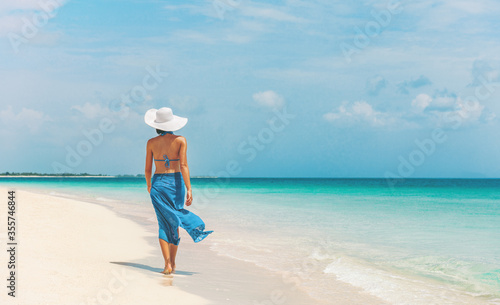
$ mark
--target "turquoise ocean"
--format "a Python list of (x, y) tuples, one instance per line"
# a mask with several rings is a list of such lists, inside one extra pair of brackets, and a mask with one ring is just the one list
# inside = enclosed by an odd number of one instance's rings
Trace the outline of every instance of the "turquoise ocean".
[[(500, 179), (409, 179), (396, 181), (395, 185), (389, 185), (385, 179), (364, 179), (192, 178), (194, 203), (190, 209), (202, 217), (206, 223), (207, 229), (216, 231), (206, 240), (212, 251), (239, 260), (243, 260), (282, 274), (284, 285), (297, 285), (319, 300), (328, 300), (339, 281), (354, 286), (391, 304), (500, 304)], [(11, 189), (26, 190), (94, 202), (106, 205), (154, 225), (156, 220), (143, 178), (34, 178), (0, 178), (0, 185)], [(21, 197), (19, 213), (23, 212)], [(180, 242), (191, 242), (185, 238)]]

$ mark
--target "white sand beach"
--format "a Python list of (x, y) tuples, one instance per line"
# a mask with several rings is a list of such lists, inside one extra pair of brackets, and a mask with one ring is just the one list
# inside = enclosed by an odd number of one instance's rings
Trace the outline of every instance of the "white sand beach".
[[(156, 233), (132, 220), (120, 216), (109, 208), (93, 203), (17, 190), (17, 249), (16, 298), (9, 297), (5, 288), (0, 298), (2, 304), (82, 304), (174, 304), (178, 305), (219, 304), (321, 304), (290, 283), (285, 283), (280, 276), (252, 264), (217, 255), (209, 249), (209, 243), (194, 244), (186, 235), (179, 249), (176, 274), (167, 276), (160, 273), (164, 266)], [(379, 300), (352, 290), (343, 290), (344, 286), (331, 287), (339, 292), (338, 299), (327, 303), (331, 304), (383, 304)], [(9, 253), (2, 249), (0, 257), (2, 278), (8, 278), (7, 262)], [(7, 227), (3, 218), (0, 235), (5, 240)], [(7, 219), (7, 204), (2, 204), (1, 217)], [(0, 192), (7, 200), (7, 189), (0, 187)]]
[[(131, 267), (113, 262), (131, 263), (146, 256), (155, 254), (157, 250), (146, 242), (144, 238), (151, 235), (132, 221), (118, 217), (107, 208), (90, 203), (21, 191), (17, 191), (17, 227), (18, 233), (16, 298), (8, 297), (5, 288), (0, 299), (2, 304), (148, 304), (166, 304), (166, 299), (173, 304), (208, 304), (207, 300), (185, 292), (174, 286), (166, 289), (165, 285), (169, 285), (172, 279), (152, 270)], [(7, 251), (1, 251), (2, 271), (2, 278), (7, 278)], [(3, 241), (6, 234), (6, 226), (2, 225), (0, 235)], [(2, 204), (2, 219), (7, 217), (6, 205)], [(0, 193), (7, 195), (7, 189), (1, 188)]]

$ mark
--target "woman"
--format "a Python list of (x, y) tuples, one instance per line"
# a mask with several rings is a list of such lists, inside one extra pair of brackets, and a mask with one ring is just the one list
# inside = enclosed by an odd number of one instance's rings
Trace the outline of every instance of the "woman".
[[(155, 128), (159, 136), (150, 139), (147, 143), (145, 174), (148, 191), (152, 200), (159, 226), (159, 240), (165, 263), (165, 267), (162, 273), (166, 274), (175, 273), (175, 258), (180, 240), (178, 226), (185, 229), (195, 242), (201, 241), (214, 231), (205, 231), (205, 224), (197, 215), (183, 208), (185, 194), (187, 188), (186, 206), (190, 206), (193, 199), (186, 153), (188, 144), (183, 136), (174, 135), (173, 131), (181, 129), (187, 122), (187, 118), (180, 117), (173, 114), (170, 108), (164, 107), (158, 110), (154, 109), (148, 110), (145, 115), (145, 123)], [(151, 180), (153, 162), (155, 162), (155, 173)]]

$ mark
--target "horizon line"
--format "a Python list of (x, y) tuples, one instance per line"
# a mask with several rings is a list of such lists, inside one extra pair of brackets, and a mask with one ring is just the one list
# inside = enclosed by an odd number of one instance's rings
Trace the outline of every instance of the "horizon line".
[[(273, 177), (251, 176), (243, 177), (236, 176), (232, 177), (220, 176), (216, 176), (194, 175), (189, 178), (217, 179), (221, 178), (225, 179), (229, 178), (230, 179), (376, 179), (395, 180), (418, 179), (483, 179), (500, 179), (500, 177), (397, 177), (393, 178), (383, 177), (325, 177), (324, 176), (318, 177), (299, 177), (301, 176), (293, 177), (288, 176), (282, 177)], [(60, 174), (40, 173), (14, 173), (4, 172), (0, 173), (0, 177), (4, 178), (9, 177), (92, 177), (99, 178), (128, 177), (144, 177), (144, 174), (100, 174), (78, 173), (64, 173)]]

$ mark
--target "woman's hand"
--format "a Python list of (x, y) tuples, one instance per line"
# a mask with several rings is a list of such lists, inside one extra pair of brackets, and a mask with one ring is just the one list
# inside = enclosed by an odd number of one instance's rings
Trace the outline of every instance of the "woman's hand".
[(148, 192), (149, 194), (151, 191), (151, 187), (153, 186), (149, 185), (147, 186)]
[(185, 201), (186, 206), (190, 206), (192, 202), (193, 198), (192, 195), (192, 191), (190, 188), (188, 191), (187, 189), (187, 194), (186, 203)]

